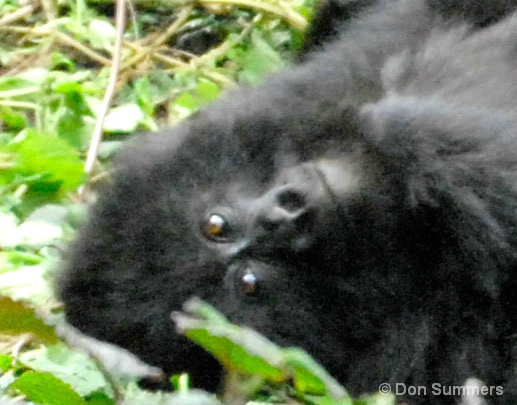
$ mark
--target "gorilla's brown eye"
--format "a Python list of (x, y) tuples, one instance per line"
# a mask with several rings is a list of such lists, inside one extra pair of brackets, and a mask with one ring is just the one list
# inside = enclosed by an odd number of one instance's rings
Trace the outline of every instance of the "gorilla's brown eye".
[(259, 280), (258, 278), (255, 274), (248, 272), (247, 273), (243, 275), (240, 281), (240, 287), (243, 293), (247, 295), (254, 295), (258, 292), (259, 286)]
[(227, 238), (230, 231), (230, 227), (228, 221), (222, 215), (216, 214), (210, 214), (203, 223), (202, 228), (203, 232), (208, 238), (216, 240), (223, 240)]

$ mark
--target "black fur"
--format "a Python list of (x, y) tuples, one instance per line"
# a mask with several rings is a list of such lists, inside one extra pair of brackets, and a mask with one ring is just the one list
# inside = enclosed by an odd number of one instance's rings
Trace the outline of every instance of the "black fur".
[[(489, 396), (490, 404), (517, 404), (516, 313), (515, 309), (517, 234), (517, 13), (495, 23), (477, 20), (458, 1), (451, 20), (432, 10), (421, 0), (380, 1), (345, 24), (340, 38), (289, 71), (270, 78), (262, 87), (236, 90), (180, 126), (141, 138), (119, 157), (113, 183), (103, 191), (76, 243), (59, 284), (69, 322), (88, 334), (118, 344), (168, 372), (190, 371), (195, 385), (212, 388), (218, 385), (219, 366), (206, 354), (175, 332), (169, 316), (194, 294), (213, 304), (233, 321), (253, 327), (280, 344), (303, 346), (354, 394), (376, 391), (382, 382), (427, 386), (429, 396), (407, 396), (410, 403), (452, 404), (454, 398), (431, 396), (431, 383), (460, 386), (471, 376), (504, 389), (504, 396)], [(229, 224), (220, 235), (211, 237), (203, 231), (207, 217), (214, 213), (224, 216)], [(485, 28), (458, 22), (461, 14)], [(516, 5), (507, 1), (503, 15)]]

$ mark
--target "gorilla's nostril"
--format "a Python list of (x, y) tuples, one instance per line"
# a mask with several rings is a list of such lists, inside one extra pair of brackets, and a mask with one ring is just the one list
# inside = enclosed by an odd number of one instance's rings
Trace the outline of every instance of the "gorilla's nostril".
[(279, 192), (276, 198), (279, 206), (288, 212), (292, 213), (298, 211), (304, 207), (306, 202), (305, 198), (302, 194), (297, 191), (293, 190), (284, 190)]
[(260, 218), (258, 221), (258, 225), (265, 231), (269, 233), (276, 231), (279, 227), (280, 227), (281, 223), (280, 221), (276, 221), (266, 218)]

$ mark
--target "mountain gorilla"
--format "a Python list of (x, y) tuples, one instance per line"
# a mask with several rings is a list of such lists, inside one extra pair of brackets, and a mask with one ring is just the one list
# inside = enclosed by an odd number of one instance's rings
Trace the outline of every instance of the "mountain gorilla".
[(471, 376), (501, 390), (486, 397), (489, 404), (517, 403), (517, 311), (515, 307), (517, 248), (517, 14), (512, 14), (517, 1), (464, 2), (455, 1), (392, 0), (342, 3), (340, 7), (354, 7), (334, 41), (303, 57), (304, 61), (257, 87), (233, 91), (182, 125), (140, 138), (119, 156), (113, 180), (101, 194), (75, 244), (59, 284), (59, 294), (65, 305), (67, 320), (86, 334), (117, 344), (169, 373), (189, 371), (194, 385), (211, 389), (219, 384), (220, 367), (204, 351), (177, 334), (169, 316), (191, 296), (199, 296), (226, 314), (231, 321), (253, 327), (279, 344), (302, 346), (319, 361), (354, 394), (377, 391), (381, 382), (426, 386), (427, 395), (406, 396), (408, 403), (452, 404), (455, 399), (446, 393), (451, 386), (460, 386)]

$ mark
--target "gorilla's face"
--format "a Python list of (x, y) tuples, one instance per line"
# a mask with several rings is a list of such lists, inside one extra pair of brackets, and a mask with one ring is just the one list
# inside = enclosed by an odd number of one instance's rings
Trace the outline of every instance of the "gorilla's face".
[[(132, 146), (119, 158), (112, 182), (105, 187), (74, 247), (60, 282), (60, 295), (65, 304), (68, 321), (86, 334), (117, 344), (169, 373), (189, 371), (194, 385), (210, 388), (217, 387), (219, 367), (206, 353), (176, 333), (170, 317), (189, 297), (198, 296), (222, 311), (231, 321), (253, 327), (279, 344), (302, 346), (342, 379), (354, 365), (349, 359), (360, 361), (362, 352), (380, 340), (387, 322), (382, 308), (395, 312), (405, 311), (415, 299), (422, 300), (433, 280), (425, 271), (411, 272), (411, 268), (430, 268), (440, 253), (423, 254), (419, 246), (421, 238), (413, 212), (401, 209), (400, 173), (390, 174), (364, 140), (357, 141), (365, 127), (349, 108), (303, 118), (304, 137), (299, 134), (302, 109), (291, 113), (292, 119), (262, 111), (262, 106), (232, 112), (231, 124), (224, 120), (227, 105), (221, 102), (168, 134), (149, 135)], [(250, 91), (233, 94), (245, 104), (256, 98)], [(426, 248), (431, 250), (432, 234), (425, 234)], [(313, 144), (308, 145), (306, 135), (312, 137)]]
[[(358, 260), (370, 263), (372, 254), (364, 251), (364, 257), (351, 258), (374, 241), (356, 232), (359, 228), (372, 229), (379, 225), (375, 218), (382, 215), (371, 202), (367, 194), (373, 181), (360, 149), (352, 146), (314, 159), (300, 154), (289, 142), (288, 129), (282, 140), (289, 152), (280, 151), (278, 146), (252, 148), (239, 144), (242, 135), (226, 128), (217, 129), (212, 121), (207, 126), (202, 115), (166, 138), (151, 135), (121, 158), (113, 181), (102, 194), (76, 244), (61, 282), (61, 297), (66, 305), (67, 320), (85, 333), (127, 348), (149, 363), (163, 367), (168, 372), (190, 371), (194, 384), (211, 388), (218, 383), (215, 363), (204, 353), (175, 333), (170, 317), (171, 312), (179, 310), (186, 299), (196, 296), (208, 301), (226, 314), (232, 321), (254, 327), (281, 344), (309, 346), (315, 353), (331, 351), (342, 342), (341, 331), (329, 334), (329, 324), (343, 325), (332, 308), (347, 304), (328, 275), (338, 272), (347, 262), (352, 277)], [(248, 131), (260, 129), (264, 122), (255, 124), (247, 115)], [(318, 338), (306, 345), (308, 329)]]
[[(171, 317), (189, 297), (197, 296), (215, 306), (234, 322), (252, 327), (281, 345), (302, 346), (357, 394), (373, 389), (396, 369), (394, 381), (402, 380), (416, 358), (423, 359), (432, 336), (456, 315), (457, 301), (474, 302), (479, 298), (471, 291), (476, 281), (464, 269), (471, 266), (458, 246), (455, 221), (465, 223), (453, 202), (447, 210), (432, 203), (427, 207), (408, 202), (407, 172), (398, 158), (394, 167), (364, 136), (359, 144), (359, 134), (380, 132), (386, 136), (395, 127), (395, 139), (409, 127), (420, 126), (430, 132), (443, 125), (430, 108), (407, 115), (406, 103), (383, 105), (365, 107), (359, 119), (348, 115), (350, 125), (340, 127), (347, 132), (339, 145), (324, 135), (337, 134), (324, 125), (310, 134), (317, 140), (308, 150), (290, 125), (252, 113), (234, 113), (232, 125), (212, 118), (222, 116), (216, 105), (168, 134), (147, 135), (126, 151), (118, 160), (112, 182), (103, 191), (73, 249), (60, 282), (60, 296), (65, 303), (67, 320), (86, 334), (121, 346), (168, 373), (189, 372), (194, 385), (214, 390), (220, 382), (220, 366), (207, 353), (176, 333)], [(375, 379), (367, 378), (378, 366), (382, 370)], [(474, 328), (466, 328), (458, 338), (470, 345), (471, 341), (461, 336)], [(389, 113), (399, 125), (393, 125), (384, 116)], [(380, 144), (387, 152), (393, 146)], [(410, 123), (398, 118), (401, 112)], [(304, 125), (319, 127), (306, 121)]]

